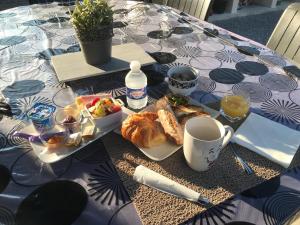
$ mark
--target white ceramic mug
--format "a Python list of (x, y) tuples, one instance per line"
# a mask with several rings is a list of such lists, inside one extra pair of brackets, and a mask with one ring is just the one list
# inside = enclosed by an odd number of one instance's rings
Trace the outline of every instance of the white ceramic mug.
[(208, 170), (216, 159), (217, 159), (221, 149), (225, 147), (230, 140), (235, 131), (229, 126), (225, 125), (225, 126), (217, 120), (210, 117), (200, 116), (202, 117), (195, 117), (188, 120), (185, 126), (184, 135), (184, 142), (183, 146), (184, 154), (187, 164), (193, 169), (197, 171), (204, 171)]

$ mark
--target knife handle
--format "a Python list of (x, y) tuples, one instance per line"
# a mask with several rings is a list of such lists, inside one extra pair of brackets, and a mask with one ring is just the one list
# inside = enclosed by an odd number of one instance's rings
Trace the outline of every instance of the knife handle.
[(197, 203), (199, 203), (201, 205), (205, 206), (209, 206), (210, 207), (214, 205), (211, 203), (210, 202), (207, 198), (200, 196), (199, 197), (197, 201)]

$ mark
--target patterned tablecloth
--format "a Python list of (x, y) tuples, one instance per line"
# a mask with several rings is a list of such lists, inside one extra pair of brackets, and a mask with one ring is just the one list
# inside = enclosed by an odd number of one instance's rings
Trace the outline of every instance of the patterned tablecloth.
[[(27, 124), (26, 112), (35, 102), (42, 102), (52, 104), (59, 108), (69, 104), (76, 94), (104, 92), (125, 99), (124, 73), (64, 84), (59, 84), (49, 58), (53, 55), (75, 52), (80, 50), (74, 31), (69, 22), (69, 7), (64, 4), (54, 3), (19, 7), (0, 12), (0, 89), (11, 105), (14, 114), (13, 118), (1, 117), (0, 126), (0, 224), (10, 225), (15, 224), (23, 225), (84, 224), (141, 224), (129, 195), (101, 141), (94, 142), (89, 148), (54, 164), (43, 164), (34, 154), (28, 142), (12, 136), (14, 132), (23, 128)], [(145, 70), (149, 78), (150, 85), (148, 89), (150, 103), (168, 91), (164, 78), (169, 67), (180, 65), (189, 65), (199, 70), (199, 85), (191, 97), (203, 103), (214, 102), (227, 93), (238, 93), (245, 90), (250, 93), (252, 111), (297, 130), (300, 130), (300, 93), (299, 82), (283, 74), (280, 69), (265, 66), (257, 58), (238, 51), (234, 48), (188, 25), (170, 13), (165, 13), (156, 5), (147, 5), (135, 2), (118, 1), (113, 2), (115, 14), (113, 45), (134, 41), (145, 49), (159, 63)], [(259, 53), (261, 58), (267, 59), (280, 66), (291, 64), (263, 46), (218, 28), (220, 36), (235, 44)], [(212, 24), (190, 18), (203, 28), (214, 28)], [(174, 28), (170, 38), (162, 38), (168, 26)], [(226, 223), (222, 219), (209, 224)], [(272, 220), (270, 224), (275, 224), (271, 217), (264, 221)], [(220, 212), (220, 207), (215, 209)], [(229, 213), (234, 213), (230, 208)]]

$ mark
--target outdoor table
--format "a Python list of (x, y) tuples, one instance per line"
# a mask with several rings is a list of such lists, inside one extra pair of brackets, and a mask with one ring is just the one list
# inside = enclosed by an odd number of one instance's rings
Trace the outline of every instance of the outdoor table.
[[(242, 147), (236, 151), (247, 161), (254, 171), (252, 175), (246, 175), (232, 154), (227, 148), (223, 150), (216, 163), (209, 171), (198, 173), (189, 168), (186, 164), (181, 150), (161, 162), (155, 162), (146, 157), (133, 145), (114, 132), (109, 133), (77, 153), (57, 163), (47, 164), (40, 161), (34, 154), (29, 143), (11, 135), (28, 124), (26, 112), (36, 102), (48, 103), (61, 108), (71, 103), (76, 95), (96, 93), (109, 93), (114, 97), (126, 101), (126, 89), (124, 83), (126, 71), (67, 83), (59, 83), (51, 63), (51, 56), (79, 51), (80, 48), (73, 29), (69, 22), (69, 5), (53, 3), (18, 7), (0, 12), (0, 89), (11, 105), (14, 118), (3, 117), (0, 123), (0, 223), (7, 225), (16, 224), (20, 225), (117, 224), (176, 224), (186, 222), (192, 224), (278, 224), (284, 220), (300, 205), (300, 159), (299, 150), (288, 171), (276, 164)], [(198, 89), (190, 95), (195, 100), (213, 107), (227, 93), (237, 93), (242, 90), (250, 93), (251, 103), (251, 111), (296, 130), (300, 130), (300, 90), (298, 81), (286, 75), (277, 67), (266, 66), (257, 57), (239, 52), (236, 48), (213, 37), (175, 17), (170, 13), (165, 13), (159, 5), (146, 4), (139, 2), (113, 1), (115, 16), (113, 45), (135, 42), (147, 51), (158, 63), (144, 69), (149, 79), (148, 91), (150, 104), (168, 92), (167, 84), (164, 80), (167, 70), (174, 66), (187, 65), (198, 69), (200, 73)], [(197, 204), (162, 193), (133, 181), (132, 176), (136, 165), (143, 165), (184, 185), (200, 193), (217, 206), (208, 210)], [(264, 46), (203, 21), (190, 17), (189, 19), (203, 28), (218, 29), (219, 36), (238, 46), (246, 46), (261, 57), (281, 66), (286, 66), (291, 64)], [(167, 39), (161, 36), (161, 30), (166, 30), (166, 25), (174, 28), (171, 36)], [(269, 183), (255, 186), (268, 179)], [(132, 10), (137, 3), (139, 9)], [(234, 221), (244, 221), (244, 223), (234, 223)], [(257, 186), (253, 189), (245, 190)]]

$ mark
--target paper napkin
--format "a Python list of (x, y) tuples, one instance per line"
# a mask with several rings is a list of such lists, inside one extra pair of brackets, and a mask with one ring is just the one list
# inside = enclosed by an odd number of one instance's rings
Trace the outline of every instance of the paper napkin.
[(235, 133), (232, 139), (232, 141), (251, 150), (272, 161), (281, 165), (286, 168), (289, 166), (293, 158), (299, 147), (300, 143), (300, 132), (289, 128), (283, 125), (263, 117), (254, 113), (250, 113), (248, 117)]
[(200, 193), (194, 191), (158, 173), (141, 165), (137, 167), (133, 175), (133, 179), (138, 182), (163, 192), (166, 193), (182, 198), (205, 205), (209, 203), (208, 199), (200, 196)]

